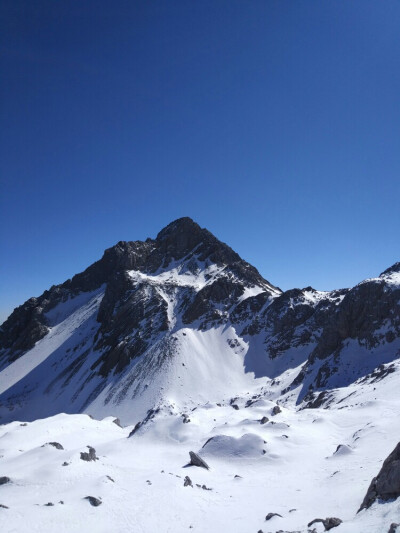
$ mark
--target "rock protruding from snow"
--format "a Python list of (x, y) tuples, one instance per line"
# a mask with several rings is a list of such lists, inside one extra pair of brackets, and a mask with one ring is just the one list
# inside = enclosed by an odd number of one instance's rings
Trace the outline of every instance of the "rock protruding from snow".
[(44, 445), (44, 446), (49, 445), (59, 450), (64, 450), (64, 448), (60, 443), (56, 442), (49, 442)]
[(190, 464), (194, 466), (202, 467), (208, 470), (209, 468), (208, 464), (202, 459), (199, 455), (192, 451), (189, 452), (190, 458)]
[(98, 457), (96, 456), (96, 452), (94, 448), (90, 446), (87, 446), (89, 450), (89, 452), (81, 452), (80, 455), (81, 460), (83, 460), (89, 462), (98, 460)]
[(400, 441), (391, 454), (386, 459), (383, 464), (381, 469), (376, 477), (372, 480), (365, 497), (359, 510), (369, 508), (377, 499), (386, 500), (398, 498), (400, 495)]
[(84, 499), (88, 500), (91, 505), (95, 507), (99, 506), (103, 503), (102, 502), (100, 499), (93, 496), (86, 496)]
[(278, 513), (273, 513), (271, 512), (266, 515), (265, 520), (268, 521), (275, 516), (283, 518), (281, 517), (283, 516)]
[(10, 483), (10, 481), (11, 481), (9, 477), (5, 476), (1, 476), (0, 479), (0, 485), (4, 485), (5, 484)]
[(313, 524), (321, 522), (323, 525), (326, 531), (328, 531), (338, 526), (342, 523), (342, 520), (338, 518), (334, 517), (329, 517), (325, 519), (315, 519), (308, 523), (307, 527), (311, 527)]
[(336, 449), (333, 455), (336, 456), (348, 455), (352, 453), (353, 453), (353, 449), (350, 446), (342, 444), (339, 444)]
[(193, 488), (193, 484), (189, 476), (185, 476), (184, 481), (184, 487), (189, 486)]

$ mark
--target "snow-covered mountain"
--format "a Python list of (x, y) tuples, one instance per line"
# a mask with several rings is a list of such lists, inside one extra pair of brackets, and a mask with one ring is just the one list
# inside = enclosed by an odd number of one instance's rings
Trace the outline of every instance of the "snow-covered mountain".
[[(198, 531), (221, 531), (223, 520), (229, 521), (228, 531), (274, 531), (282, 527), (307, 531), (307, 523), (318, 515), (342, 517), (337, 531), (383, 531), (399, 510), (399, 503), (375, 504), (356, 515), (377, 468), (399, 441), (400, 295), (400, 263), (350, 289), (322, 292), (309, 287), (282, 292), (213, 235), (187, 217), (171, 223), (152, 240), (117, 243), (84, 272), (18, 307), (0, 328), (0, 424), (0, 454), (15, 482), (8, 486), (7, 502), (14, 503), (18, 484), (32, 486), (34, 475), (28, 468), (34, 460), (50, 479), (37, 493), (43, 499), (54, 489), (57, 477), (50, 464), (59, 465), (61, 456), (73, 468), (61, 469), (59, 475), (81, 480), (84, 465), (76, 453), (88, 443), (108, 456), (88, 468), (87, 490), (104, 492), (114, 508), (110, 522), (101, 522), (97, 508), (88, 531), (182, 531), (192, 527)], [(182, 485), (186, 472), (180, 470), (189, 450), (199, 452), (212, 466), (209, 472), (197, 469), (199, 486), (213, 484), (213, 491)], [(120, 495), (129, 490), (141, 492), (139, 507), (144, 516), (133, 522)], [(165, 498), (162, 517), (147, 517), (143, 490), (150, 501)], [(163, 490), (175, 494), (181, 519), (173, 521)], [(65, 451), (40, 446), (45, 434), (48, 440), (63, 440)], [(128, 472), (140, 466), (139, 481), (132, 482), (121, 469), (124, 462)], [(261, 524), (265, 498), (276, 515)], [(127, 428), (118, 428), (110, 418), (95, 422), (81, 412), (98, 419), (116, 415)], [(77, 531), (83, 524), (73, 517), (64, 531)], [(75, 498), (65, 483), (61, 499)], [(52, 531), (45, 514), (40, 531)], [(121, 477), (118, 491), (107, 478)], [(317, 521), (309, 530), (327, 527)], [(22, 530), (16, 517), (13, 531)], [(143, 483), (150, 474), (158, 480)], [(30, 422), (22, 427), (18, 421)]]
[(241, 259), (235, 252), (189, 218), (183, 218), (172, 223), (160, 232), (155, 240), (148, 239), (144, 242), (121, 242), (106, 251), (102, 259), (60, 286), (54, 286), (38, 298), (33, 298), (15, 310), (1, 328), (0, 420), (6, 422), (17, 418), (31, 420), (63, 412), (75, 413), (86, 412), (101, 416), (117, 412), (125, 423), (140, 420), (148, 410), (164, 403), (179, 402), (183, 405), (208, 400), (218, 401), (245, 390), (256, 378), (269, 388), (270, 397), (310, 402), (327, 389), (348, 385), (371, 372), (380, 364), (389, 363), (399, 357), (400, 341), (400, 265), (396, 264), (377, 278), (364, 281), (352, 289), (321, 293), (310, 287), (283, 292), (264, 279), (256, 269)]

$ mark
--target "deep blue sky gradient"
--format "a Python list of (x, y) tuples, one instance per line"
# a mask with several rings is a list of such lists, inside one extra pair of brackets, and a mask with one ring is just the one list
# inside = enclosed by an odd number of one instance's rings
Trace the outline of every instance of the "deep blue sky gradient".
[(178, 217), (190, 216), (236, 250), (245, 259), (255, 265), (266, 278), (283, 289), (310, 285), (323, 290), (348, 286), (377, 274), (400, 258), (400, 0), (271, 0), (43, 1), (2, 0), (1, 5), (0, 139), (1, 321), (24, 300), (84, 269), (118, 240), (144, 240)]

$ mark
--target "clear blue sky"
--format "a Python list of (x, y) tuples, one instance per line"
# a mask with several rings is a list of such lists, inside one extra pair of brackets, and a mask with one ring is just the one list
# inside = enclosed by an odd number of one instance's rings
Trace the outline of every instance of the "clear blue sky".
[(146, 239), (177, 217), (189, 216), (234, 248), (243, 258), (254, 264), (267, 279), (285, 289), (310, 285), (323, 290), (351, 285), (377, 274), (400, 258), (400, 0), (229, 0), (43, 1), (1, 0), (0, 145), (1, 201), (0, 322), (16, 305), (79, 272), (101, 256), (104, 249), (121, 240)]

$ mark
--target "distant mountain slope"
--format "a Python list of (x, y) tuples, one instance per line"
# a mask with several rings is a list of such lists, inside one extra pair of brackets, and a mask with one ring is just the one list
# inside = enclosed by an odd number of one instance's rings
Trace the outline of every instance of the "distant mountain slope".
[(282, 401), (312, 402), (320, 391), (351, 383), (373, 371), (380, 363), (387, 363), (399, 358), (400, 318), (400, 263), (395, 264), (378, 278), (364, 281), (354, 288), (329, 292), (318, 292), (310, 287), (283, 292), (263, 278), (254, 267), (242, 260), (232, 249), (187, 217), (171, 223), (152, 240), (119, 243), (105, 252), (102, 258), (80, 274), (18, 307), (0, 329), (0, 422), (22, 419), (30, 420), (63, 412), (74, 413), (89, 412), (98, 416), (117, 414), (127, 422), (137, 421), (149, 410), (161, 405), (195, 406), (200, 401), (217, 401), (243, 394), (256, 382), (271, 399), (282, 395)]

